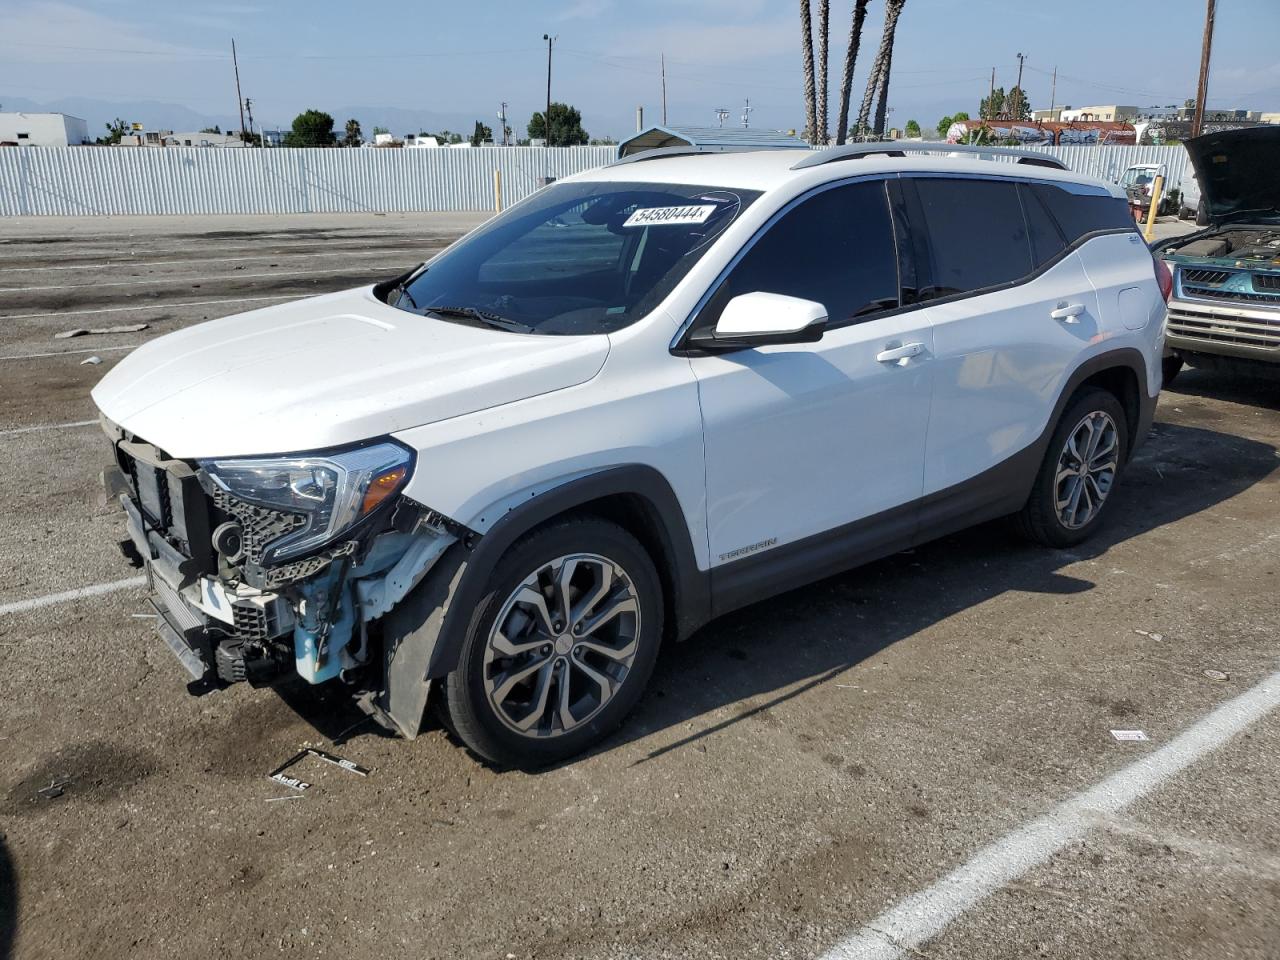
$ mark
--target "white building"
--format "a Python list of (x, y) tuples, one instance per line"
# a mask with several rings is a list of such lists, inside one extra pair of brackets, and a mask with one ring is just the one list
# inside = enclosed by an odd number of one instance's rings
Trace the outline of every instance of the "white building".
[(11, 146), (65, 147), (90, 143), (86, 120), (59, 113), (38, 113), (4, 112), (0, 114), (0, 145)]
[(1120, 121), (1136, 119), (1140, 112), (1138, 106), (1114, 105), (1096, 105), (1077, 108), (1065, 108), (1061, 111), (1060, 118), (1062, 122), (1081, 121)]

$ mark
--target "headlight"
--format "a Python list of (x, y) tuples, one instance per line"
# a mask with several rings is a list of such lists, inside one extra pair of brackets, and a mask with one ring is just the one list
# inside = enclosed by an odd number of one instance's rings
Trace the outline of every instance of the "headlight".
[(397, 444), (387, 442), (339, 453), (293, 457), (217, 459), (200, 461), (202, 483), (211, 495), (220, 489), (236, 499), (303, 518), (304, 523), (264, 545), (261, 561), (263, 567), (305, 553), (332, 540), (400, 490), (409, 476), (414, 454)]

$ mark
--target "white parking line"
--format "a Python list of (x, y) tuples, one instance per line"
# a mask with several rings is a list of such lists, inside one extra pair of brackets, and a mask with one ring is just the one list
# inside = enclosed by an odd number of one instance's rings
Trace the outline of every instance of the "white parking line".
[[(250, 274), (224, 274), (212, 276), (190, 276), (158, 277), (117, 281), (19, 287), (0, 287), (0, 294), (27, 292), (66, 290), (91, 287), (152, 286), (164, 284), (193, 283), (201, 283), (223, 281), (236, 281), (269, 278), (278, 279), (283, 275), (278, 271), (264, 273)], [(290, 271), (287, 277), (331, 276), (351, 272), (347, 269), (308, 271)]]
[(967, 862), (927, 888), (904, 899), (824, 953), (821, 960), (891, 960), (919, 953), (919, 947), (990, 895), (1040, 865), (1097, 824), (1099, 816), (1113, 815), (1227, 742), (1280, 705), (1280, 671), (1239, 696), (1228, 701), (1162, 747), (1117, 772), (1090, 789), (1053, 807), (1048, 813), (982, 849)]
[(0, 430), (0, 436), (9, 436), (34, 432), (89, 426), (98, 424), (98, 420), (86, 420), (66, 423), (38, 425), (12, 429)]
[(137, 576), (132, 578), (89, 586), (63, 592), (0, 605), (0, 616), (28, 611), (71, 601), (90, 598), (137, 587), (145, 584), (145, 577)]
[(264, 301), (276, 301), (302, 299), (317, 295), (312, 293), (296, 295), (266, 296), (235, 298), (229, 298), (201, 301), (177, 301), (104, 308), (57, 312), (10, 315), (0, 315), (0, 320), (46, 318), (118, 312), (127, 312), (148, 309), (172, 309), (181, 307), (215, 305), (225, 303), (238, 303)]
[(8, 355), (0, 356), (0, 361), (41, 359), (84, 354), (96, 354), (104, 352), (112, 352), (132, 350), (137, 348), (141, 344), (134, 344), (123, 346), (112, 346), (77, 350), (57, 351), (20, 355)]
[[(134, 258), (56, 265), (39, 265), (44, 256), (24, 258), (4, 258), (4, 262), (13, 263), (28, 259), (36, 261), (38, 265), (29, 267), (15, 266), (0, 267), (0, 273), (66, 270), (83, 270), (117, 266), (130, 266), (147, 267), (167, 265), (181, 265), (201, 263), (219, 263), (264, 260), (273, 260), (294, 257), (314, 258), (393, 253), (398, 247), (411, 246), (428, 247), (443, 246), (452, 241), (444, 238), (432, 238), (420, 240), (386, 241), (377, 244), (329, 252), (286, 252), (271, 254), (152, 261)], [(323, 245), (333, 246), (334, 242)]]

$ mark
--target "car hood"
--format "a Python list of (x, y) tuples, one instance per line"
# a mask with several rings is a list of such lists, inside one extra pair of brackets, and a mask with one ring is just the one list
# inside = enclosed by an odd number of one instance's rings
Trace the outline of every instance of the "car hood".
[(1255, 127), (1208, 134), (1186, 141), (1185, 145), (1194, 168), (1209, 220), (1215, 224), (1231, 220), (1243, 220), (1255, 215), (1262, 218), (1280, 216), (1280, 127)]
[(204, 323), (153, 340), (126, 356), (92, 391), (93, 400), (108, 419), (178, 458), (249, 455), (312, 450), (360, 441), (581, 384), (598, 374), (610, 349), (607, 336), (568, 337), (528, 335), (474, 327), (400, 311), (377, 300), (368, 287), (270, 307)]

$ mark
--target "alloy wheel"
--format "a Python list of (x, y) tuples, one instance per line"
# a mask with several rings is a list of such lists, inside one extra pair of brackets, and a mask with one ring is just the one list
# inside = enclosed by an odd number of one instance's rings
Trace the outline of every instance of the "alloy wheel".
[(1070, 433), (1059, 457), (1055, 479), (1055, 507), (1059, 520), (1064, 527), (1074, 530), (1084, 527), (1097, 516), (1112, 488), (1119, 464), (1119, 435), (1114, 419), (1105, 412), (1096, 410), (1087, 414)]
[(640, 625), (640, 605), (634, 582), (618, 564), (600, 555), (580, 553), (560, 557), (543, 565), (524, 578), (503, 603), (491, 629), (485, 650), (483, 684), (490, 705), (503, 724), (523, 736), (542, 738), (560, 736), (586, 723), (604, 708), (623, 684), (636, 658)]

